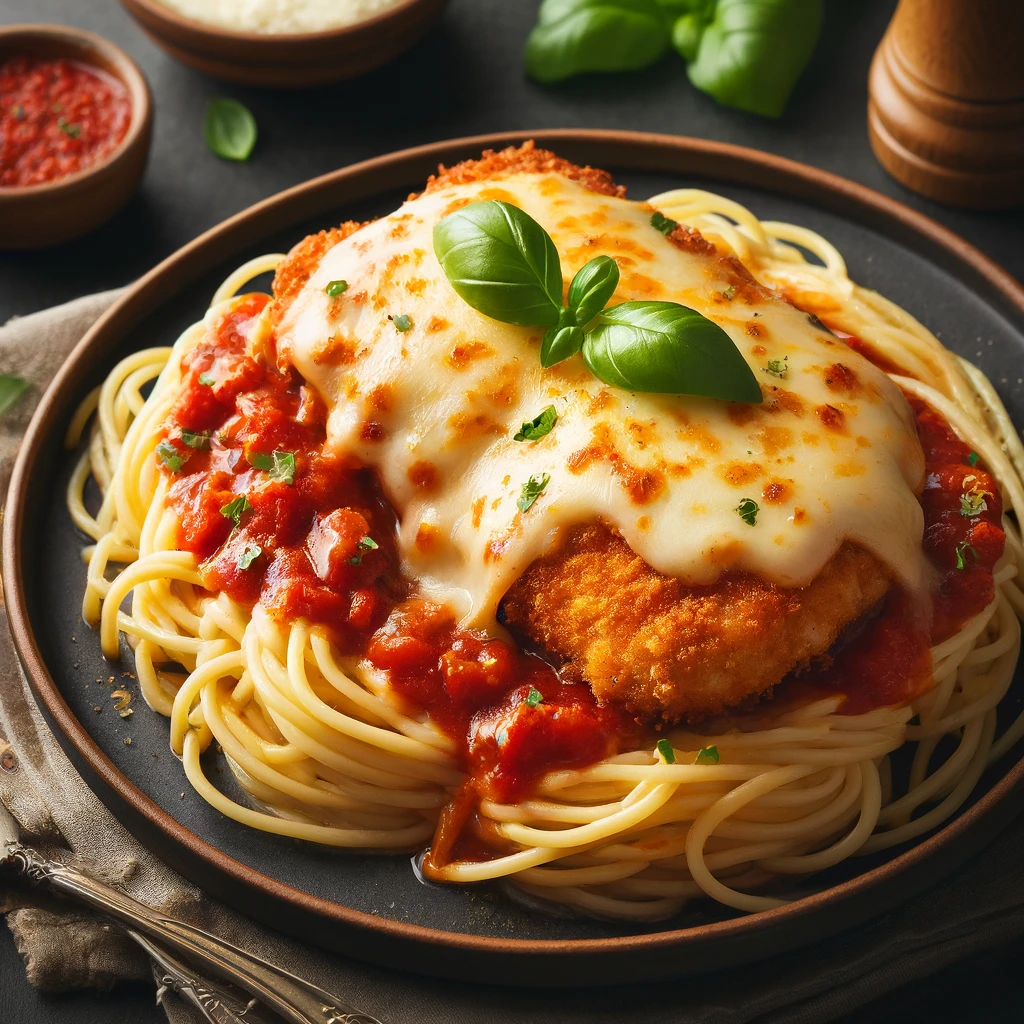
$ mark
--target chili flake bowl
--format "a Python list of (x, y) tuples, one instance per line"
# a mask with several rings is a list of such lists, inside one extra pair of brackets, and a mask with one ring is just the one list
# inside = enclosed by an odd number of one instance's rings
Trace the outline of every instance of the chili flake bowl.
[(130, 106), (129, 124), (123, 138), (112, 151), (103, 155), (94, 164), (51, 181), (24, 186), (0, 187), (0, 250), (37, 249), (76, 239), (97, 227), (116, 213), (136, 191), (145, 167), (151, 138), (152, 105), (149, 87), (139, 68), (124, 51), (100, 36), (78, 29), (60, 25), (27, 24), (0, 27), (0, 65), (16, 55), (40, 59), (65, 59), (97, 70), (116, 79), (126, 89)]

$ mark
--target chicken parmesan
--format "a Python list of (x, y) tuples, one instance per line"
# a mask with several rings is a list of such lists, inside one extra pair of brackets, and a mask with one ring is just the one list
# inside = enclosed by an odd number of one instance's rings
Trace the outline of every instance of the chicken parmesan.
[[(398, 209), (368, 223), (344, 223), (239, 269), (173, 348), (142, 351), (120, 364), (77, 417), (99, 412), (68, 497), (74, 521), (93, 539), (83, 612), (112, 658), (126, 636), (146, 701), (171, 718), (171, 744), (203, 798), (244, 824), (310, 841), (379, 851), (421, 850), (424, 874), (454, 884), (503, 879), (537, 896), (607, 917), (665, 918), (699, 894), (751, 912), (778, 904), (763, 885), (776, 876), (811, 874), (855, 853), (903, 843), (953, 814), (989, 760), (1015, 741), (1017, 724), (996, 739), (995, 708), (1013, 675), (1019, 647), (1016, 519), (1024, 452), (991, 386), (905, 313), (851, 282), (834, 248), (804, 228), (760, 221), (730, 200), (692, 189), (635, 201), (603, 171), (571, 164), (528, 143), (441, 171)], [(215, 740), (254, 805), (232, 800), (206, 777), (198, 755)], [(894, 789), (889, 755), (920, 743), (907, 787)], [(955, 735), (959, 773), (929, 765), (936, 737)], [(272, 295), (243, 291), (247, 281), (274, 269)], [(83, 488), (91, 475), (105, 493), (97, 511), (87, 508)]]

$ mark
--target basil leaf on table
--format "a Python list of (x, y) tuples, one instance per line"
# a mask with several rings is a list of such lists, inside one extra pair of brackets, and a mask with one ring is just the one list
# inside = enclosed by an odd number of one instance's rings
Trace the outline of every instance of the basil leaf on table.
[(667, 394), (690, 394), (740, 402), (761, 403), (762, 397), (755, 375), (725, 331), (715, 323), (694, 310), (676, 303), (640, 301), (622, 303), (603, 312), (587, 335), (582, 348), (583, 358), (592, 372), (606, 384), (632, 391)]
[(691, 61), (687, 72), (691, 83), (724, 105), (770, 117), (781, 117), (791, 93), (817, 42), (822, 20), (822, 0), (716, 0), (709, 24), (704, 27), (694, 50), (695, 28), (690, 14), (686, 26), (676, 25), (673, 41), (684, 57)]
[(204, 135), (206, 143), (215, 154), (223, 159), (238, 161), (246, 161), (251, 154), (257, 139), (257, 124), (251, 112), (242, 104), (232, 99), (222, 98), (214, 98), (208, 103), (204, 123)]
[(568, 308), (574, 312), (576, 325), (584, 326), (603, 309), (612, 296), (619, 282), (619, 268), (613, 258), (606, 256), (598, 256), (587, 262), (575, 276), (570, 285), (567, 298)]
[(18, 402), (30, 386), (29, 382), (17, 376), (9, 374), (0, 374), (0, 416), (5, 413)]
[(543, 0), (536, 25), (528, 38), (524, 57), (527, 74), (538, 82), (549, 83), (560, 81), (580, 73), (637, 70), (650, 66), (663, 56), (670, 46), (669, 21), (654, 0)]
[(434, 250), (444, 272), (456, 293), (475, 309), (496, 321), (524, 326), (555, 326), (559, 321), (563, 285), (559, 256), (551, 237), (534, 219), (516, 207), (504, 202), (492, 200), (472, 203), (447, 216), (436, 225), (433, 232)]

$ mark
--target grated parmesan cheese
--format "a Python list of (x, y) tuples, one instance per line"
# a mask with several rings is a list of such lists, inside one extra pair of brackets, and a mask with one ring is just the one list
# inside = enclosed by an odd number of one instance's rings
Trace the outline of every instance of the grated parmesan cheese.
[(278, 34), (311, 33), (344, 27), (369, 19), (401, 4), (406, 0), (159, 0), (163, 5), (184, 17), (233, 31), (252, 33)]

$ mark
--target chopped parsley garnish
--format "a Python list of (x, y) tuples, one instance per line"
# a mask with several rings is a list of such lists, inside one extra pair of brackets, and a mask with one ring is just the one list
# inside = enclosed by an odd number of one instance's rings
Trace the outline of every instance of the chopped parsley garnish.
[(69, 122), (63, 118), (59, 118), (57, 122), (57, 128), (71, 138), (78, 138), (81, 134), (81, 126), (77, 124)]
[(413, 325), (410, 315), (404, 314), (391, 318), (396, 329), (400, 332), (407, 332)]
[(524, 700), (524, 704), (528, 707), (533, 708), (543, 702), (543, 697), (540, 691), (531, 685), (528, 694)]
[(660, 211), (655, 211), (650, 218), (651, 225), (662, 234), (667, 236), (673, 232), (678, 226), (678, 222), (665, 216)]
[(243, 494), (221, 507), (220, 511), (221, 515), (233, 521), (236, 528), (240, 525), (241, 516), (252, 507), (248, 500), (246, 495)]
[(674, 748), (668, 739), (662, 738), (657, 741), (656, 747), (663, 760), (667, 764), (675, 763), (676, 759)]
[(713, 745), (702, 749), (697, 753), (694, 763), (698, 765), (718, 764), (720, 761), (720, 755), (717, 746)]
[(735, 296), (736, 292), (736, 285), (730, 284), (722, 293), (724, 297), (731, 300)]
[(172, 442), (166, 440), (157, 445), (156, 452), (159, 459), (171, 472), (178, 472), (182, 467), (186, 458)]
[(181, 439), (184, 444), (191, 448), (199, 450), (205, 450), (210, 448), (210, 431), (198, 433), (183, 429), (181, 432)]
[(972, 468), (976, 465), (980, 458), (977, 452), (971, 451), (967, 458), (967, 462)]
[(546, 408), (531, 421), (523, 422), (519, 432), (514, 435), (514, 441), (535, 441), (547, 435), (552, 429), (559, 417), (555, 408), (552, 404)]
[[(960, 495), (960, 514), (966, 517), (975, 517), (987, 510), (988, 506), (983, 493), (975, 488)], [(964, 482), (965, 485), (972, 478), (966, 478)]]
[(379, 549), (379, 545), (369, 536), (365, 536), (357, 542), (357, 553), (352, 557), (348, 559), (348, 563), (354, 565), (358, 565), (362, 562), (364, 555), (370, 551)]
[(337, 297), (344, 293), (348, 288), (348, 282), (342, 279), (330, 281), (325, 289), (325, 293), (332, 298)]
[(976, 551), (971, 544), (966, 541), (962, 541), (957, 545), (955, 550), (956, 562), (956, 568), (961, 571), (967, 567), (967, 555), (968, 553), (973, 557), (975, 561), (979, 561), (979, 557)]
[(738, 513), (741, 519), (750, 526), (754, 526), (759, 512), (759, 505), (752, 499), (748, 498), (744, 498), (734, 511)]
[(198, 379), (200, 384), (204, 386), (214, 386), (216, 383), (216, 379), (210, 372), (204, 372), (200, 374)]
[(237, 561), (237, 567), (242, 570), (248, 569), (255, 560), (262, 552), (261, 546), (251, 543), (246, 545), (240, 554)]
[(296, 468), (295, 453), (278, 451), (271, 454), (253, 451), (247, 453), (246, 458), (250, 465), (257, 469), (268, 473), (272, 480), (285, 483), (289, 485), (293, 484)]
[(788, 367), (787, 364), (788, 356), (780, 360), (776, 359), (768, 360), (767, 365), (763, 368), (766, 373), (780, 378), (785, 378)]
[(525, 513), (530, 508), (545, 489), (550, 480), (550, 474), (544, 473), (532, 475), (522, 486), (521, 492), (517, 502), (517, 506), (521, 512)]

